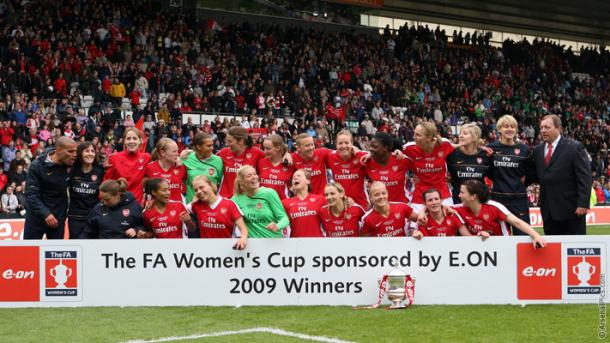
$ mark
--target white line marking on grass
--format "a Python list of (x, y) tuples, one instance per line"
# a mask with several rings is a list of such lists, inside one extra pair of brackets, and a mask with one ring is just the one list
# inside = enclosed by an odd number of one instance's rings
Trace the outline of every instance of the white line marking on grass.
[(196, 334), (185, 336), (177, 336), (167, 337), (149, 340), (130, 340), (125, 343), (146, 343), (169, 342), (195, 339), (206, 338), (254, 333), (268, 333), (283, 336), (298, 338), (304, 340), (331, 343), (354, 343), (354, 342), (342, 340), (336, 338), (321, 336), (313, 336), (294, 332), (286, 331), (281, 329), (275, 328), (260, 327), (258, 328), (230, 331), (224, 331), (208, 333)]

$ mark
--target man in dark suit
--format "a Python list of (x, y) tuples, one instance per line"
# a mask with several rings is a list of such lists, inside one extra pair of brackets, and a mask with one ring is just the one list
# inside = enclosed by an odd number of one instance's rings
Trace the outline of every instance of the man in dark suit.
[(561, 119), (556, 115), (546, 115), (540, 123), (540, 129), (543, 142), (535, 147), (530, 161), (531, 171), (530, 176), (540, 184), (540, 205), (545, 235), (586, 235), (586, 215), (588, 211), (592, 184), (592, 177), (589, 159), (583, 145), (579, 142), (561, 136), (562, 126)]

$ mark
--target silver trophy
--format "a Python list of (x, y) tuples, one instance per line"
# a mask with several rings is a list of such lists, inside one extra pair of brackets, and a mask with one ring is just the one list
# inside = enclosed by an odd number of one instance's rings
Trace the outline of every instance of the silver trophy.
[(389, 309), (400, 309), (408, 307), (404, 303), (404, 301), (407, 297), (407, 289), (409, 285), (406, 283), (412, 282), (410, 288), (414, 287), (415, 278), (411, 279), (406, 272), (398, 268), (398, 262), (396, 261), (393, 265), (394, 268), (387, 274), (387, 297), (392, 303)]

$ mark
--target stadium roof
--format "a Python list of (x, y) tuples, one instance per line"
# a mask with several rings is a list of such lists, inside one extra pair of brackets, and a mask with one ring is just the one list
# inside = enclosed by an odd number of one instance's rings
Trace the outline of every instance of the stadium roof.
[(427, 0), (385, 0), (383, 7), (365, 11), (369, 13), (393, 17), (415, 18), (432, 21), (443, 22), (447, 24), (476, 24), (481, 28), (495, 30), (505, 30), (509, 28), (514, 32), (576, 40), (605, 45), (610, 42), (610, 1), (604, 0), (557, 0), (553, 1), (543, 0)]

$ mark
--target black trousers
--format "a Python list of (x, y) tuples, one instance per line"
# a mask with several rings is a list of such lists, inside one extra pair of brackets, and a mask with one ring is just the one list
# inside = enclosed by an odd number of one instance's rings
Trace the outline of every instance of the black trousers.
[[(514, 215), (528, 224), (530, 224), (529, 210), (529, 206), (527, 198), (523, 199), (518, 199), (494, 198), (493, 200), (498, 202), (502, 204)], [(513, 235), (528, 235), (515, 227), (509, 225), (511, 229)]]
[(24, 226), (24, 232), (23, 234), (24, 240), (42, 239), (45, 234), (47, 239), (64, 239), (65, 219), (58, 221), (58, 226), (55, 228), (49, 228), (44, 220), (43, 221), (37, 220), (30, 218), (26, 218)]
[(544, 231), (545, 235), (586, 235), (586, 216), (581, 216), (576, 218), (568, 220), (562, 221), (558, 221), (548, 218), (543, 220), (544, 227)]
[(68, 225), (69, 229), (70, 239), (79, 239), (79, 237), (84, 230), (87, 224), (87, 218), (83, 217), (81, 218), (69, 217), (68, 220)]

